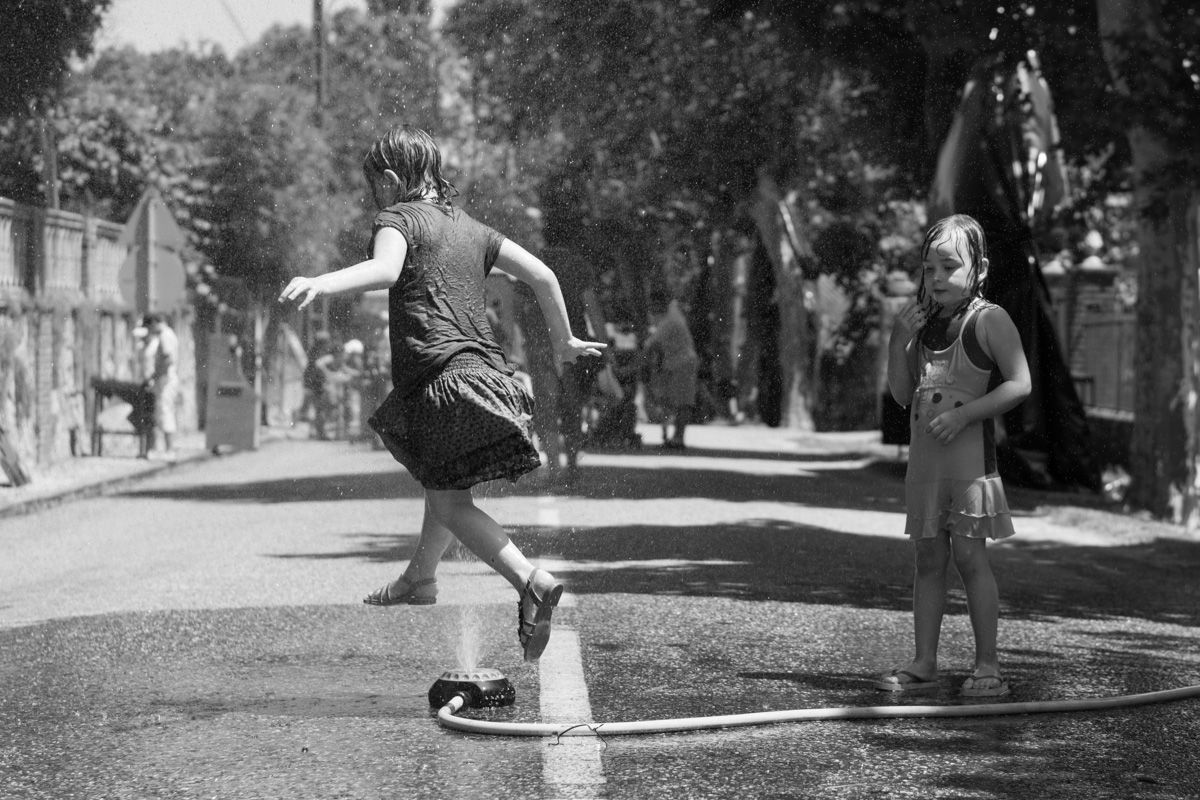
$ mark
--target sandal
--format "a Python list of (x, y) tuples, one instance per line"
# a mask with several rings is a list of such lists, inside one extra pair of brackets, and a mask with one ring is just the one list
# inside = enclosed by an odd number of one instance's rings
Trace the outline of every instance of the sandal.
[[(524, 652), (524, 661), (531, 662), (538, 660), (549, 640), (552, 612), (559, 602), (564, 588), (562, 584), (555, 584), (540, 597), (534, 592), (533, 583), (539, 572), (548, 576), (544, 571), (535, 569), (528, 580), (518, 602), (518, 638)], [(526, 618), (525, 610), (526, 602), (532, 603), (536, 609), (532, 621)]]
[(938, 687), (940, 682), (935, 678), (929, 679), (907, 670), (895, 669), (881, 676), (873, 682), (874, 688), (883, 691), (901, 693), (931, 689)]
[(407, 589), (402, 592), (393, 593), (392, 587), (395, 582), (389, 583), (377, 590), (365, 596), (363, 600), (363, 604), (378, 606), (387, 606), (403, 604), (416, 605), (435, 605), (437, 591), (435, 578), (427, 578), (411, 582), (402, 577), (398, 580), (407, 585)]

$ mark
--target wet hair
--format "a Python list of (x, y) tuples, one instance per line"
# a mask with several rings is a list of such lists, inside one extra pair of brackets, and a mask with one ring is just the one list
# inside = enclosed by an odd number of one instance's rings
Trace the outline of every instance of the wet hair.
[(395, 202), (410, 202), (424, 198), (431, 188), (434, 192), (438, 204), (448, 206), (458, 190), (441, 175), (442, 161), (440, 150), (432, 137), (425, 131), (405, 124), (394, 127), (372, 145), (363, 162), (363, 172), (368, 181), (383, 175), (385, 170), (392, 170), (401, 179)]
[[(966, 255), (971, 267), (967, 301), (954, 313), (962, 313), (969, 301), (983, 296), (986, 289), (986, 276), (983, 272), (983, 263), (987, 256), (986, 238), (981, 225), (973, 217), (963, 214), (955, 214), (941, 219), (930, 228), (926, 235), (920, 251), (922, 263), (926, 260), (930, 251), (938, 242), (948, 239), (958, 249), (964, 241), (967, 249)], [(916, 296), (923, 303), (927, 297), (923, 271)]]

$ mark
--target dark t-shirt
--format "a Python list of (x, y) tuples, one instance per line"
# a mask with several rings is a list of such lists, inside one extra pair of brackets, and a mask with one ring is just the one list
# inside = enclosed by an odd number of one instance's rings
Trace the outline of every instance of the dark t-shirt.
[(395, 204), (376, 215), (372, 237), (382, 227), (396, 228), (407, 240), (408, 252), (400, 277), (389, 290), (389, 321), (392, 356), (392, 378), (394, 390), (406, 397), (435, 375), (452, 356), (469, 350), (482, 356), (499, 370), (511, 375), (512, 370), (496, 340), (486, 314), (484, 282), (495, 262), (505, 237), (458, 209), (440, 207), (426, 201)]

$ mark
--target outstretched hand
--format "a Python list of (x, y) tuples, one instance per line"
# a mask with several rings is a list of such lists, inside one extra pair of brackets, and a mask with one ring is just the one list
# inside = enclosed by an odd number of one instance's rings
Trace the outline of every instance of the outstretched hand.
[(314, 278), (302, 277), (296, 277), (291, 280), (280, 294), (278, 301), (282, 303), (302, 297), (297, 308), (302, 309), (310, 304), (323, 293)]
[(556, 348), (557, 363), (573, 363), (581, 357), (587, 356), (600, 357), (604, 349), (609, 346), (605, 343), (581, 340), (576, 337), (572, 337)]

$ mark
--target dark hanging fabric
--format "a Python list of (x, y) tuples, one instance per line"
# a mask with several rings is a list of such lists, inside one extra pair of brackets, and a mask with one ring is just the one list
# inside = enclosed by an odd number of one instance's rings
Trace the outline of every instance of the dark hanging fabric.
[(979, 221), (988, 237), (990, 267), (986, 297), (1008, 311), (1020, 333), (1032, 376), (1032, 393), (1024, 403), (1003, 416), (1003, 433), (997, 446), (1001, 475), (1013, 484), (1040, 487), (1100, 489), (1100, 473), (1085, 414), (1051, 321), (1049, 293), (1037, 261), (1032, 228), (1041, 216), (1050, 212), (1066, 191), (1057, 146), (1057, 129), (1049, 90), (1038, 73), (1035, 56), (1011, 61), (1002, 55), (987, 58), (975, 66), (939, 155), (930, 201), (930, 222), (953, 213), (969, 214)]

